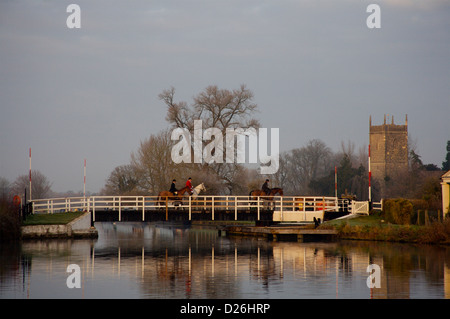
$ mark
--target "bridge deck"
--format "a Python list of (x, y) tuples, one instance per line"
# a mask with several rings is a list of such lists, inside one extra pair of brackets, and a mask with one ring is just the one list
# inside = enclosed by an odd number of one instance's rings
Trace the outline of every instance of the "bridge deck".
[(239, 210), (236, 215), (234, 211), (226, 210), (216, 210), (213, 212), (210, 210), (193, 210), (189, 213), (187, 210), (181, 209), (160, 209), (154, 210), (127, 210), (119, 212), (118, 210), (96, 210), (93, 214), (93, 221), (142, 221), (146, 222), (161, 221), (255, 221), (259, 220), (264, 221), (272, 221), (273, 210), (260, 210), (259, 213), (255, 210)]

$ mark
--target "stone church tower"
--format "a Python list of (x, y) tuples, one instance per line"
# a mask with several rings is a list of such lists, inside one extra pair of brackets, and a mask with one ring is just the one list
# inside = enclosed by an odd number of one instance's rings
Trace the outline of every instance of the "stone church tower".
[(372, 126), (371, 116), (369, 120), (370, 131), (369, 129), (370, 140), (371, 158), (370, 158), (372, 177), (380, 181), (380, 182), (389, 180), (391, 177), (395, 176), (395, 173), (408, 169), (408, 138), (407, 115), (406, 116), (404, 125), (398, 125), (394, 124), (394, 118), (392, 115), (391, 124), (386, 124), (386, 114), (384, 117), (384, 123), (381, 125)]

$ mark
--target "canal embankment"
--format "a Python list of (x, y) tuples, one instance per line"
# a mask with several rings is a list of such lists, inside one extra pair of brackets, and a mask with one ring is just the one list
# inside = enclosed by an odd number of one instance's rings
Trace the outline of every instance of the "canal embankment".
[(30, 216), (25, 220), (24, 225), (21, 226), (21, 235), (22, 239), (51, 238), (94, 238), (98, 237), (98, 231), (93, 227), (91, 227), (91, 212), (65, 212), (67, 213), (43, 214), (37, 214)]
[(322, 224), (318, 229), (334, 229), (337, 233), (337, 238), (349, 240), (367, 240), (374, 241), (397, 242), (420, 244), (435, 244), (446, 245), (450, 244), (450, 217), (443, 220), (432, 220), (420, 225), (416, 224), (395, 224), (387, 220), (385, 214), (377, 212), (366, 216), (360, 216), (355, 218), (329, 221)]
[(414, 224), (409, 223), (405, 224), (396, 224), (387, 216), (385, 212), (373, 212), (368, 215), (352, 216), (348, 218), (337, 219), (326, 221), (316, 228), (314, 224), (306, 225), (286, 225), (280, 224), (264, 225), (258, 225), (254, 222), (241, 222), (237, 221), (233, 222), (218, 221), (200, 222), (192, 223), (192, 225), (206, 227), (215, 228), (221, 236), (230, 236), (261, 237), (276, 241), (281, 240), (299, 241), (326, 240), (354, 240), (377, 241), (422, 244), (431, 244), (446, 245), (450, 244), (450, 218), (442, 219), (424, 219), (425, 213), (414, 215), (413, 218)]

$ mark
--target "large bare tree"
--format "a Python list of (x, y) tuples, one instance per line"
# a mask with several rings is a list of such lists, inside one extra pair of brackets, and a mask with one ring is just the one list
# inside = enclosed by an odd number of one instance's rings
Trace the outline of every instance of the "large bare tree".
[[(32, 199), (36, 199), (47, 198), (51, 195), (51, 184), (48, 180), (47, 177), (37, 170), (33, 170), (31, 175), (32, 181)], [(15, 195), (19, 195), (23, 196), (26, 188), (27, 199), (28, 201), (30, 192), (29, 185), (29, 174), (18, 176), (11, 186), (11, 192)]]
[(137, 151), (131, 154), (131, 166), (133, 167), (137, 180), (137, 188), (141, 191), (148, 192), (155, 195), (164, 190), (168, 190), (171, 182), (173, 178), (180, 178), (180, 172), (184, 165), (176, 165), (171, 159), (171, 147), (174, 145), (170, 138), (170, 130), (164, 130), (156, 135), (152, 135), (147, 139), (141, 142)]
[(250, 127), (257, 128), (261, 125), (253, 116), (258, 106), (252, 102), (254, 95), (245, 85), (241, 85), (239, 89), (230, 90), (224, 89), (220, 89), (215, 85), (211, 85), (194, 97), (194, 103), (189, 107), (186, 101), (175, 102), (174, 98), (175, 94), (175, 88), (171, 88), (162, 92), (159, 97), (168, 107), (166, 119), (174, 128), (186, 128), (193, 133), (194, 120), (202, 120), (204, 129), (213, 127), (218, 128), (225, 134), (227, 128), (235, 128), (239, 127), (245, 129)]
[(332, 166), (331, 162), (332, 152), (330, 148), (323, 142), (317, 139), (313, 139), (308, 142), (306, 146), (294, 149), (285, 154), (283, 160), (286, 161), (284, 168), (286, 172), (285, 182), (287, 187), (291, 193), (305, 195), (309, 195), (309, 183), (316, 178), (321, 177), (329, 171)]
[[(194, 120), (202, 120), (202, 129), (215, 128), (219, 130), (225, 138), (227, 129), (231, 128), (235, 129), (240, 128), (244, 130), (251, 128), (256, 129), (260, 127), (260, 123), (253, 117), (257, 109), (257, 105), (252, 102), (254, 97), (253, 93), (243, 85), (234, 90), (220, 89), (215, 85), (211, 85), (195, 96), (191, 105), (184, 101), (175, 102), (175, 88), (171, 88), (162, 92), (159, 97), (167, 106), (167, 113), (166, 120), (170, 123), (173, 128), (178, 128), (187, 129), (192, 135), (194, 132)], [(223, 187), (219, 192), (228, 193), (232, 193), (243, 189), (244, 182), (239, 178), (242, 172), (242, 165), (235, 163), (227, 163), (210, 163), (204, 162), (200, 164), (188, 166), (192, 173), (199, 171), (216, 176), (221, 182)], [(222, 149), (220, 153), (226, 156), (226, 149)], [(206, 145), (209, 141), (202, 141)], [(236, 152), (236, 147), (231, 151)]]
[(115, 168), (110, 174), (102, 191), (103, 194), (108, 195), (136, 195), (138, 183), (138, 177), (134, 168), (132, 165), (128, 164), (129, 165), (122, 165)]

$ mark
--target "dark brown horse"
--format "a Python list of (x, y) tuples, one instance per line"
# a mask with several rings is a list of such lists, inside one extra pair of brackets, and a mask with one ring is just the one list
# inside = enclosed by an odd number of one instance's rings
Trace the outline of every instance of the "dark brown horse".
[(273, 201), (274, 198), (272, 198), (278, 194), (280, 195), (278, 196), (283, 196), (283, 189), (281, 188), (272, 188), (269, 194), (267, 194), (262, 190), (254, 190), (249, 193), (249, 200), (257, 200), (257, 199), (259, 195), (261, 199)]
[(158, 195), (157, 200), (160, 206), (165, 204), (166, 199), (172, 201), (177, 200), (181, 200), (184, 193), (190, 189), (188, 186), (185, 187), (177, 191), (177, 195), (174, 195), (172, 192), (168, 191), (161, 191)]

